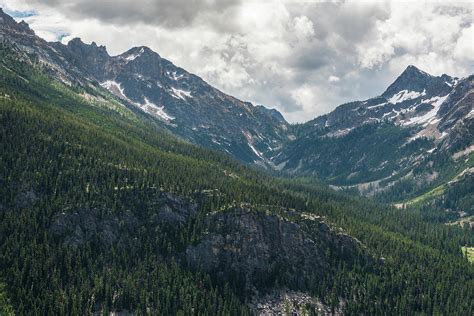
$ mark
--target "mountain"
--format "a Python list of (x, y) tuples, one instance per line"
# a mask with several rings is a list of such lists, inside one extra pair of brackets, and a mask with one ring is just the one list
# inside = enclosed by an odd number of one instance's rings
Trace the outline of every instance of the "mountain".
[(75, 65), (97, 80), (104, 87), (108, 89), (119, 97), (161, 120), (170, 132), (194, 143), (224, 151), (245, 162), (265, 163), (261, 152), (271, 150), (279, 146), (287, 137), (288, 124), (280, 114), (261, 106), (255, 107), (250, 103), (241, 101), (216, 89), (197, 76), (185, 71), (146, 47), (135, 47), (120, 55), (111, 57), (107, 53), (104, 47), (97, 47), (94, 43), (90, 45), (84, 44), (78, 39), (74, 39), (66, 46), (56, 43), (56, 47)]
[(120, 101), (141, 110), (157, 119), (163, 128), (175, 135), (191, 142), (228, 153), (245, 162), (266, 165), (266, 159), (262, 156), (262, 152), (271, 151), (280, 146), (289, 136), (287, 132), (289, 125), (277, 110), (270, 110), (262, 106), (255, 106), (248, 102), (244, 102), (226, 94), (211, 86), (199, 77), (175, 65), (147, 47), (135, 47), (118, 56), (110, 56), (104, 46), (99, 46), (95, 43), (88, 45), (77, 38), (72, 40), (66, 45), (59, 43), (48, 43), (34, 35), (33, 31), (25, 24), (17, 24), (9, 15), (3, 14), (3, 27), (0, 35), (28, 54), (33, 52), (42, 64), (49, 68), (57, 79), (68, 84), (79, 84), (83, 86), (90, 86), (98, 83), (118, 97)]
[(364, 124), (385, 121), (395, 122), (401, 125), (409, 125), (417, 123), (424, 123), (434, 115), (446, 96), (451, 92), (453, 83), (456, 80), (446, 75), (439, 77), (432, 76), (420, 70), (413, 66), (408, 66), (404, 72), (391, 84), (383, 94), (377, 97), (362, 101), (351, 102), (338, 107), (332, 112), (326, 115), (321, 116), (305, 124), (306, 128), (311, 128), (318, 131), (322, 134), (330, 136), (340, 136), (346, 134), (355, 128)]
[[(140, 109), (132, 89), (127, 94), (124, 81), (107, 73), (122, 73), (123, 61), (108, 56), (103, 48), (74, 41), (75, 48), (48, 43), (34, 36), (24, 23), (17, 23), (2, 14), (0, 37), (0, 314), (74, 315), (97, 314), (146, 315), (239, 315), (292, 313), (297, 315), (372, 314), (471, 314), (474, 309), (474, 267), (463, 254), (474, 247), (473, 232), (443, 223), (454, 218), (443, 210), (400, 209), (365, 198), (348, 195), (315, 183), (314, 179), (278, 177), (240, 162), (226, 154), (184, 141), (171, 133), (165, 121)], [(446, 126), (456, 126), (466, 104), (461, 97), (453, 98), (453, 104), (446, 108)], [(119, 83), (125, 94), (120, 98), (120, 89), (111, 92), (99, 84), (112, 80)], [(279, 113), (257, 105), (251, 109), (281, 121)], [(159, 67), (165, 62), (143, 49), (144, 53)], [(459, 191), (447, 192), (454, 197)]]
[[(347, 189), (371, 196), (383, 194), (383, 201), (405, 202), (458, 178), (471, 175), (472, 160), (461, 161), (460, 157), (467, 157), (473, 151), (472, 92), (473, 76), (461, 79), (447, 75), (433, 76), (411, 65), (379, 96), (363, 101), (356, 101), (341, 105), (330, 113), (316, 118), (300, 126), (289, 125), (279, 112), (236, 99), (207, 84), (204, 80), (175, 65), (147, 47), (135, 47), (117, 56), (110, 56), (105, 47), (94, 43), (87, 45), (77, 38), (64, 45), (58, 42), (49, 43), (37, 37), (25, 22), (17, 23), (10, 17), (2, 12), (2, 27), (0, 35), (4, 43), (9, 43), (32, 64), (39, 63), (52, 78), (69, 86), (82, 87), (82, 95), (99, 106), (113, 108), (125, 115), (136, 116), (136, 120), (150, 120), (161, 129), (184, 140), (229, 154), (244, 163), (253, 164), (287, 175), (315, 177), (337, 189)], [(112, 103), (104, 88), (116, 97)], [(434, 161), (443, 162), (434, 166)]]
[[(319, 117), (298, 127), (295, 139), (286, 143), (278, 153), (271, 160), (278, 169), (288, 173), (299, 175), (309, 175), (320, 178), (330, 184), (336, 189), (350, 189), (369, 196), (379, 196), (386, 201), (406, 201), (410, 203), (415, 198), (437, 188), (438, 194), (461, 178), (473, 176), (474, 128), (474, 112), (473, 108), (474, 86), (474, 75), (461, 79), (443, 75), (438, 77), (430, 75), (413, 66), (408, 66), (404, 72), (379, 96), (367, 100), (352, 102), (338, 106), (333, 112)], [(459, 211), (474, 213), (474, 206)]]

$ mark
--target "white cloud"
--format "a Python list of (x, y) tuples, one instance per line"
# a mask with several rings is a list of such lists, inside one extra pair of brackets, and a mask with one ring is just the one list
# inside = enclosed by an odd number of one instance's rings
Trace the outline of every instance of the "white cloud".
[(311, 37), (315, 34), (312, 21), (308, 19), (309, 18), (303, 15), (301, 16), (296, 17), (293, 19), (294, 27), (294, 32), (296, 33), (296, 37), (300, 40), (306, 40), (311, 39)]
[(468, 28), (464, 28), (461, 33), (458, 39), (454, 48), (454, 57), (459, 60), (474, 61), (474, 26), (472, 25)]
[(464, 75), (473, 71), (472, 67), (465, 67), (470, 58), (468, 53), (473, 51), (474, 41), (472, 34), (472, 4), (464, 3), (454, 3), (449, 7), (445, 6), (440, 3), (412, 2), (392, 2), (390, 6), (390, 18), (377, 21), (376, 27), (366, 39), (357, 44), (358, 61), (361, 67), (372, 69), (389, 63), (391, 69), (398, 69), (403, 68), (407, 65), (400, 63), (408, 61), (433, 74), (444, 73), (450, 73)]

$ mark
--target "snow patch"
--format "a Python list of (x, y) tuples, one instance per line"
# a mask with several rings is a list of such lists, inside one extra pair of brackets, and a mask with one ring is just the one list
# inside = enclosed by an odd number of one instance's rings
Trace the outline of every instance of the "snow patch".
[(245, 137), (247, 141), (248, 146), (249, 146), (256, 156), (260, 158), (262, 160), (264, 160), (264, 158), (261, 152), (260, 152), (254, 147), (253, 142), (253, 138), (250, 132), (242, 130), (242, 132)]
[(473, 117), (474, 117), (474, 109), (472, 109), (467, 115), (468, 118)]
[(445, 82), (448, 86), (452, 87), (456, 86), (459, 81), (459, 78), (452, 78), (452, 80), (450, 81), (445, 81)]
[(255, 154), (256, 155), (261, 159), (263, 159), (263, 157), (261, 153), (249, 142), (248, 141), (248, 145), (252, 150)]
[(171, 96), (177, 99), (187, 100), (185, 99), (187, 98), (192, 98), (191, 91), (188, 91), (171, 87)]
[(395, 112), (392, 111), (388, 112), (384, 114), (383, 114), (382, 118), (384, 118), (392, 114), (395, 114), (393, 113)]
[(175, 119), (175, 118), (167, 114), (164, 110), (164, 106), (160, 107), (151, 102), (145, 97), (144, 99), (146, 103), (142, 104), (137, 104), (142, 110), (150, 114), (155, 115), (161, 118), (166, 121), (170, 121)]
[(125, 95), (124, 90), (119, 83), (112, 80), (109, 80), (99, 84), (103, 87), (127, 101), (133, 104), (145, 112), (158, 117), (166, 121), (170, 121), (176, 119), (171, 116), (164, 111), (164, 106), (159, 106), (149, 101), (149, 99), (145, 97), (145, 103), (143, 104), (138, 103), (131, 100)]
[(426, 91), (421, 92), (405, 90), (402, 90), (388, 99), (388, 102), (394, 104), (400, 103), (409, 100), (415, 99), (419, 97), (424, 96), (426, 95)]
[(177, 80), (181, 79), (183, 76), (184, 78), (184, 74), (181, 74), (177, 75), (177, 71), (169, 72), (168, 70), (167, 74), (169, 78), (176, 81)]
[(379, 108), (384, 106), (389, 102), (385, 102), (383, 103), (367, 107), (367, 109), (372, 109)]
[(126, 60), (129, 62), (134, 60), (138, 57), (144, 52), (144, 48), (141, 48), (138, 53), (134, 54), (131, 54), (124, 58)]
[(124, 90), (118, 82), (112, 80), (108, 80), (99, 84), (101, 85), (101, 86), (114, 93), (118, 95), (123, 99), (129, 100), (128, 99), (124, 93)]
[(371, 118), (369, 118), (366, 120), (362, 122), (362, 125), (371, 123), (375, 122), (379, 122), (381, 121), (377, 118), (369, 117)]
[(337, 130), (333, 132), (331, 132), (326, 134), (327, 137), (341, 137), (346, 135), (350, 133), (353, 129), (354, 128), (346, 128), (344, 129)]
[(132, 61), (136, 59), (139, 55), (137, 54), (132, 54), (128, 56), (124, 59), (126, 60), (129, 61)]
[(408, 121), (403, 123), (403, 125), (420, 124), (428, 123), (432, 122), (435, 118), (440, 108), (442, 103), (445, 101), (448, 96), (448, 95), (445, 96), (439, 97), (434, 97), (430, 99), (426, 100), (423, 100), (422, 103), (430, 103), (433, 107), (433, 109), (432, 109), (423, 115), (415, 117), (410, 118)]

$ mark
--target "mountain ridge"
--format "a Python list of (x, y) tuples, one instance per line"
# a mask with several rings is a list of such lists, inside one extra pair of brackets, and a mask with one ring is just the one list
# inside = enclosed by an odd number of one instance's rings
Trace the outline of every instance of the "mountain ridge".
[(26, 32), (10, 17), (4, 18), (7, 22), (0, 35), (3, 39), (16, 44), (21, 50), (36, 54), (43, 65), (52, 69), (52, 75), (62, 82), (71, 85), (77, 84), (94, 90), (93, 84), (94, 80), (126, 103), (156, 118), (161, 127), (183, 139), (207, 147), (226, 152), (245, 162), (266, 165), (262, 152), (279, 146), (286, 138), (286, 131), (289, 125), (281, 115), (274, 115), (274, 110), (254, 106), (250, 103), (239, 100), (209, 85), (201, 78), (175, 65), (147, 47), (141, 46), (130, 49), (116, 56), (110, 56), (104, 46), (98, 46), (95, 42), (87, 45), (77, 38), (64, 45), (59, 42), (49, 43), (37, 37), (32, 33)]
[[(104, 88), (114, 95), (124, 107), (151, 116), (162, 129), (184, 140), (226, 153), (248, 164), (260, 166), (284, 175), (317, 177), (331, 185), (365, 185), (374, 181), (389, 182), (389, 187), (407, 177), (411, 170), (441, 153), (449, 157), (472, 146), (472, 96), (473, 76), (460, 79), (447, 75), (433, 76), (410, 64), (387, 88), (381, 95), (365, 100), (346, 103), (337, 107), (331, 112), (299, 125), (289, 124), (277, 110), (243, 101), (224, 93), (208, 84), (201, 78), (175, 65), (146, 46), (133, 47), (115, 56), (110, 56), (105, 46), (99, 46), (94, 42), (87, 44), (77, 37), (65, 45), (58, 42), (48, 43), (36, 36), (28, 27), (3, 13), (6, 28), (2, 29), (0, 36), (9, 41), (17, 44), (25, 52), (36, 53), (47, 68), (51, 68), (53, 76), (70, 85), (78, 84), (89, 89), (85, 96), (96, 100), (97, 89)], [(363, 129), (365, 125), (374, 125), (366, 129), (380, 133), (391, 133), (392, 145), (387, 147), (383, 138), (377, 139), (373, 138), (366, 144), (371, 135), (361, 135), (343, 149), (336, 152), (332, 143), (342, 142), (358, 129)], [(341, 167), (346, 159), (346, 150), (358, 157), (350, 166)], [(428, 173), (423, 176), (421, 187), (429, 187), (424, 183), (433, 177)], [(363, 152), (353, 146), (370, 146)], [(379, 151), (388, 151), (382, 156)], [(390, 151), (399, 153), (390, 155)]]

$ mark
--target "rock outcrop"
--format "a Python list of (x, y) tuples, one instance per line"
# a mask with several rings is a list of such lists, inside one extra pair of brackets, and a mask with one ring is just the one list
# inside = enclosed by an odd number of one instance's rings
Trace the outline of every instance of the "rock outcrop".
[(206, 232), (198, 244), (189, 247), (186, 251), (186, 258), (188, 265), (195, 269), (210, 272), (218, 277), (226, 276), (226, 280), (233, 280), (237, 283), (244, 284), (244, 290), (251, 291), (287, 284), (299, 289), (306, 288), (309, 282), (316, 282), (332, 270), (331, 264), (334, 259), (351, 261), (357, 258), (358, 245), (355, 240), (346, 235), (336, 233), (325, 223), (320, 218), (308, 216), (306, 218), (295, 212), (283, 211), (277, 215), (273, 212), (257, 211), (249, 207), (237, 207), (226, 211), (208, 215), (205, 221)]

